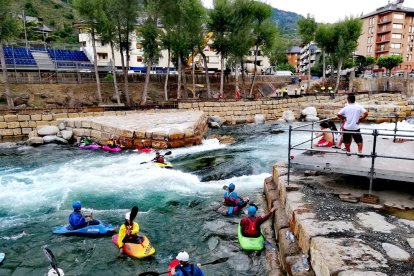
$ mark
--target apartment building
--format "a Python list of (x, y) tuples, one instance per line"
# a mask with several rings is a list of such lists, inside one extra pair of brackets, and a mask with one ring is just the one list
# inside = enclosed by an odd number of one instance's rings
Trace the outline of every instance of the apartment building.
[(300, 62), (300, 55), (302, 48), (298, 46), (294, 46), (292, 47), (286, 51), (288, 62), (291, 65), (298, 71)]
[(316, 46), (318, 45), (314, 42), (310, 42), (301, 49), (299, 59), (299, 64), (298, 68), (299, 72), (303, 75), (307, 75), (308, 73), (309, 67), (311, 67), (316, 64), (321, 53), (321, 50)]
[(369, 56), (376, 58), (383, 56), (396, 55), (403, 57), (403, 62), (398, 68), (394, 68), (395, 71), (400, 70), (410, 72), (414, 69), (414, 9), (403, 6), (403, 0), (399, 0), (389, 4), (361, 17), (363, 24), (362, 34), (358, 41), (358, 47), (356, 51), (356, 55)]

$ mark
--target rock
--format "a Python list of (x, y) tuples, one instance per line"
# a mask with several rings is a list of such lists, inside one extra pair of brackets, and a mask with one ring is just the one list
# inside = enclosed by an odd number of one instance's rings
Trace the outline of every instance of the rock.
[(211, 251), (215, 249), (218, 245), (219, 243), (219, 239), (215, 237), (213, 237), (209, 239), (208, 242), (208, 246)]
[(387, 259), (379, 252), (367, 245), (360, 239), (348, 238), (334, 238), (314, 237), (312, 241), (310, 249), (312, 267), (316, 275), (337, 275), (338, 271), (357, 270), (373, 270), (387, 267)]
[(408, 238), (407, 241), (410, 246), (410, 247), (414, 249), (414, 238)]
[(317, 111), (315, 107), (308, 107), (304, 109), (301, 112), (301, 114), (307, 117), (317, 117)]
[(254, 117), (254, 122), (257, 124), (264, 124), (265, 122), (265, 118), (263, 114), (256, 114)]
[(220, 137), (217, 139), (221, 142), (219, 143), (226, 144), (231, 144), (235, 143), (235, 141), (234, 137), (227, 135), (225, 135)]
[(209, 124), (213, 122), (215, 122), (219, 124), (221, 126), (224, 122), (224, 121), (221, 117), (217, 116), (212, 116), (208, 117), (207, 121)]
[(389, 258), (399, 261), (406, 261), (410, 259), (410, 254), (404, 250), (392, 244), (386, 243), (382, 243), (382, 246)]
[(293, 112), (289, 110), (285, 111), (284, 110), (282, 118), (287, 122), (293, 122), (295, 120), (295, 116)]
[(414, 229), (414, 221), (410, 220), (403, 219), (399, 219), (399, 223), (400, 222)]
[(55, 135), (46, 135), (48, 136), (44, 136), (43, 139), (44, 143), (50, 143), (63, 144), (67, 144), (68, 142), (68, 141)]
[(29, 138), (35, 137), (39, 137), (38, 136), (37, 130), (32, 130), (34, 131), (30, 131), (28, 135)]
[(276, 122), (280, 122), (278, 123), (284, 122), (282, 123), (286, 122), (283, 118), (279, 118)]
[(15, 106), (15, 109), (23, 109), (27, 108), (27, 105), (26, 104), (23, 104)]
[(216, 122), (209, 122), (209, 127), (213, 129), (217, 129), (220, 128), (220, 124)]
[(62, 138), (66, 140), (70, 140), (71, 139), (73, 135), (73, 131), (69, 130), (64, 130), (62, 131), (61, 132)]
[(59, 130), (61, 130), (61, 131), (65, 129), (66, 127), (66, 123), (62, 121), (61, 121), (58, 126)]
[(311, 116), (307, 116), (305, 119), (306, 122), (315, 122), (320, 120), (320, 118), (318, 117)]
[(38, 146), (44, 144), (43, 138), (39, 137), (32, 137), (30, 138), (26, 141), (26, 144), (29, 146)]
[(57, 135), (59, 131), (59, 128), (55, 126), (45, 126), (38, 128), (38, 130), (37, 131), (39, 136), (44, 136)]
[(374, 231), (385, 233), (390, 233), (391, 231), (392, 230), (396, 228), (395, 226), (387, 222), (384, 217), (374, 212), (370, 212), (366, 213), (359, 213), (356, 215), (359, 219), (359, 223), (363, 226), (367, 228), (371, 228)]
[(343, 271), (338, 274), (338, 276), (386, 276), (388, 275), (381, 272), (369, 271), (368, 271), (350, 270), (346, 270), (348, 271)]
[(26, 106), (28, 101), (28, 98), (16, 97), (14, 100), (14, 105), (15, 107), (19, 106), (24, 105)]

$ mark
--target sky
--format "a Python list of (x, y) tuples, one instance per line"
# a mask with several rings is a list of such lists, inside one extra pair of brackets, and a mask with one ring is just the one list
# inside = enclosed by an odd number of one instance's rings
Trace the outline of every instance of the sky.
[[(276, 8), (286, 11), (290, 11), (305, 16), (309, 13), (314, 17), (317, 22), (322, 23), (332, 23), (351, 15), (360, 17), (361, 13), (366, 14), (376, 10), (378, 8), (384, 6), (388, 3), (388, 0), (264, 0), (261, 2), (265, 2)], [(411, 8), (414, 8), (414, 0), (405, 0), (403, 6)], [(206, 7), (212, 7), (213, 0), (202, 0)]]

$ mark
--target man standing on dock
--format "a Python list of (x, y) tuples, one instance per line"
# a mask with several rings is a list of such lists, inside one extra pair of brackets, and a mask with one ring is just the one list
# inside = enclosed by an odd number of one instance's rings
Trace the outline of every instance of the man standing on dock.
[(363, 141), (362, 136), (360, 133), (360, 129), (359, 125), (361, 121), (365, 119), (369, 115), (365, 108), (355, 102), (355, 94), (349, 94), (347, 99), (349, 103), (338, 113), (338, 117), (343, 120), (345, 120), (344, 131), (357, 132), (359, 133), (344, 133), (343, 136), (343, 141), (345, 145), (347, 155), (350, 155), (350, 146), (353, 138), (356, 143), (357, 143), (358, 147), (358, 157), (364, 157), (362, 153), (363, 145)]

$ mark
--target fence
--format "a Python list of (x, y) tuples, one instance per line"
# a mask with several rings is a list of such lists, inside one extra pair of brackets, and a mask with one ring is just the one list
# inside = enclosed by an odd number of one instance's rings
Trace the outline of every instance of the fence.
[[(287, 181), (289, 186), (290, 180), (291, 168), (292, 150), (304, 151), (314, 153), (316, 152), (321, 153), (327, 153), (341, 155), (345, 154), (356, 155), (355, 153), (348, 153), (340, 151), (335, 151), (325, 150), (319, 147), (316, 151), (313, 147), (314, 134), (315, 132), (322, 133), (330, 132), (342, 134), (346, 133), (353, 134), (357, 134), (361, 132), (343, 131), (332, 131), (314, 130), (315, 124), (319, 125), (322, 122), (334, 119), (332, 118), (295, 127), (289, 126), (288, 153), (288, 170)], [(371, 154), (362, 156), (371, 158), (371, 164), (368, 175), (370, 180), (369, 191), (370, 196), (372, 193), (372, 187), (376, 172), (375, 167), (375, 162), (377, 158), (393, 159), (400, 160), (407, 160), (414, 161), (413, 157), (392, 156), (390, 155), (378, 154), (377, 149), (378, 137), (393, 137), (393, 142), (395, 142), (397, 137), (414, 139), (414, 131), (410, 130), (398, 130), (398, 124), (399, 116), (394, 116), (389, 118), (395, 118), (395, 124), (391, 134), (384, 133), (380, 133), (380, 131), (390, 131), (389, 129), (385, 129), (377, 128), (378, 129), (361, 128), (361, 130), (373, 130), (370, 133), (361, 131), (363, 135), (371, 135), (373, 138), (373, 142)], [(301, 132), (310, 133), (310, 139), (298, 143), (292, 146), (292, 136), (295, 132)], [(310, 148), (299, 147), (306, 144), (310, 142)], [(409, 133), (408, 135), (398, 134), (398, 131)], [(307, 129), (310, 125), (311, 129)]]

